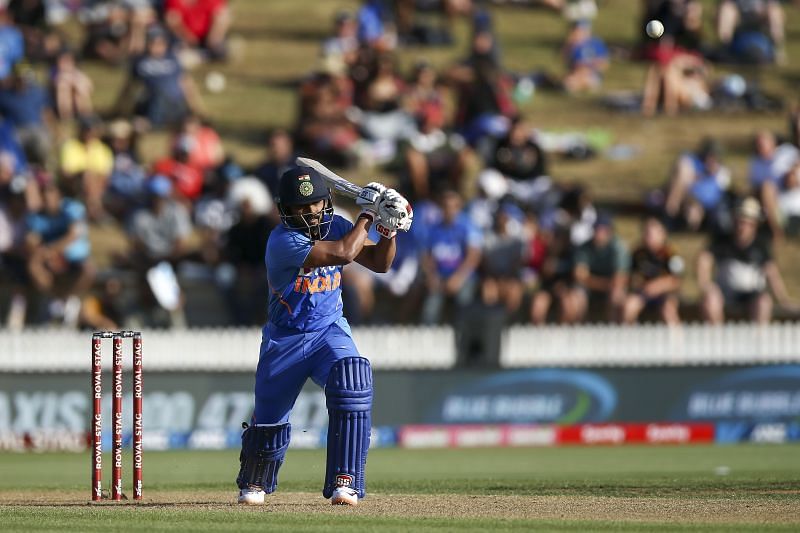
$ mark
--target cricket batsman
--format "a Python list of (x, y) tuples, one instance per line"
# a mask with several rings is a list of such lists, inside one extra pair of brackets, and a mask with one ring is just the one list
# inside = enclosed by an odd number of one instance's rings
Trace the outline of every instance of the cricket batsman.
[[(238, 478), (239, 504), (264, 504), (266, 495), (276, 490), (279, 470), (290, 442), (289, 415), (305, 382), (309, 377), (324, 390), (329, 417), (327, 440), (327, 462), (323, 493), (335, 505), (356, 505), (365, 495), (365, 468), (371, 430), (372, 374), (369, 361), (360, 354), (353, 341), (349, 325), (342, 313), (341, 283), (343, 266), (354, 261), (376, 272), (385, 272), (390, 268), (396, 252), (395, 231), (410, 229), (412, 216), (407, 200), (394, 190), (377, 183), (367, 185), (355, 201), (362, 209), (354, 224), (333, 213), (331, 192), (322, 176), (313, 168), (301, 166), (286, 171), (280, 178), (277, 205), (282, 223), (269, 236), (266, 251), (269, 290), (269, 319), (263, 330), (255, 383), (255, 408), (251, 423), (243, 432)], [(377, 243), (369, 242), (367, 235), (373, 222), (380, 236)]]

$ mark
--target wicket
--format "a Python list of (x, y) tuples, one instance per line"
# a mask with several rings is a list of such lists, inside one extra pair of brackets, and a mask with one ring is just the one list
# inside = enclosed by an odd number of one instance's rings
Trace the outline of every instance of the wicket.
[(111, 494), (111, 500), (118, 501), (123, 499), (122, 482), (122, 401), (123, 379), (123, 338), (132, 338), (133, 380), (132, 379), (133, 413), (132, 443), (133, 457), (133, 500), (142, 500), (143, 422), (142, 414), (143, 392), (142, 340), (141, 332), (131, 331), (112, 332), (105, 331), (92, 333), (92, 384), (93, 410), (91, 436), (92, 462), (92, 501), (103, 500), (102, 484), (102, 339), (112, 338), (113, 352), (112, 443), (112, 454), (113, 460)]

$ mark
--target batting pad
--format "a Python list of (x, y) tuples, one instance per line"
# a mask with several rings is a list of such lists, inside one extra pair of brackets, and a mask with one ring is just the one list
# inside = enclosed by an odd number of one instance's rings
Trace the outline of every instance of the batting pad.
[(348, 485), (358, 491), (359, 499), (365, 496), (365, 467), (370, 439), (372, 397), (373, 399), (372, 373), (369, 361), (361, 357), (351, 357), (338, 360), (331, 369), (325, 389), (329, 419), (327, 438), (327, 460), (326, 477), (322, 495), (329, 499), (337, 485)]
[(240, 489), (256, 487), (262, 487), (266, 493), (273, 493), (277, 486), (278, 472), (283, 460), (290, 441), (291, 427), (289, 423), (279, 425), (265, 426), (248, 426), (242, 434), (242, 449), (240, 455), (240, 471), (237, 477), (237, 484)]

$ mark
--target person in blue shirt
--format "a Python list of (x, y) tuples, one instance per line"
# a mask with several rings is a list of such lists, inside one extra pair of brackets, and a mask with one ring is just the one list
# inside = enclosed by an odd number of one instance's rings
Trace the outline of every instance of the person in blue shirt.
[(569, 92), (592, 91), (599, 89), (602, 83), (603, 72), (609, 67), (609, 50), (603, 41), (592, 34), (591, 23), (587, 21), (578, 21), (573, 27), (567, 39), (563, 52), (564, 57), (567, 64), (568, 72), (563, 81), (565, 89)]
[(190, 77), (186, 75), (176, 55), (170, 48), (167, 34), (162, 28), (155, 26), (148, 31), (145, 53), (133, 60), (129, 79), (119, 97), (116, 108), (128, 106), (138, 84), (143, 87), (143, 94), (135, 103), (135, 116), (145, 118), (151, 127), (178, 125), (189, 113), (199, 111), (199, 94)]
[[(355, 505), (365, 496), (365, 470), (371, 424), (372, 375), (369, 361), (360, 354), (353, 341), (349, 325), (342, 312), (342, 266), (354, 261), (376, 272), (386, 272), (391, 266), (396, 251), (395, 230), (410, 230), (411, 216), (407, 201), (395, 191), (377, 183), (368, 184), (356, 202), (362, 209), (354, 224), (333, 213), (331, 193), (321, 175), (310, 167), (294, 167), (281, 176), (277, 200), (281, 221), (268, 238), (265, 258), (269, 291), (268, 322), (263, 328), (260, 355), (255, 378), (255, 407), (251, 422), (243, 431), (238, 478), (239, 502), (245, 504), (264, 504), (266, 495), (276, 490), (278, 473), (290, 441), (291, 426), (288, 421), (294, 403), (306, 380), (310, 378), (325, 391), (329, 416), (327, 440), (327, 462), (323, 494), (332, 504)], [(374, 221), (381, 237), (375, 245), (366, 238)]]
[(76, 325), (80, 309), (80, 295), (88, 290), (94, 278), (95, 270), (90, 259), (91, 250), (86, 219), (86, 209), (81, 203), (73, 199), (63, 197), (59, 188), (53, 183), (47, 183), (42, 188), (43, 207), (41, 211), (31, 213), (27, 218), (26, 248), (28, 252), (28, 272), (38, 291), (49, 293), (61, 289), (67, 296), (67, 306), (64, 317), (65, 322)]
[(459, 193), (453, 190), (447, 190), (441, 196), (442, 220), (427, 228), (421, 264), (428, 292), (422, 311), (422, 323), (431, 325), (439, 322), (446, 300), (453, 300), (459, 308), (471, 303), (477, 287), (476, 269), (480, 265), (482, 237), (467, 216), (462, 213), (463, 202)]
[(0, 114), (7, 119), (14, 128), (16, 135), (30, 162), (42, 165), (46, 162), (51, 145), (51, 140), (46, 121), (49, 111), (49, 99), (45, 90), (35, 79), (31, 73), (24, 73), (16, 72), (0, 82)]

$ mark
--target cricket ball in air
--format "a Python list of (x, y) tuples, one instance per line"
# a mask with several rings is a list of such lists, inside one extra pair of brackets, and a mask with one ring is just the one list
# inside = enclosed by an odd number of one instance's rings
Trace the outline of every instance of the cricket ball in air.
[(662, 22), (658, 20), (652, 20), (647, 23), (646, 28), (646, 32), (648, 36), (654, 39), (660, 38), (664, 32), (664, 26)]
[(226, 85), (226, 78), (221, 72), (217, 71), (211, 71), (206, 75), (205, 80), (205, 85), (207, 90), (212, 93), (217, 93), (221, 92), (225, 89)]

